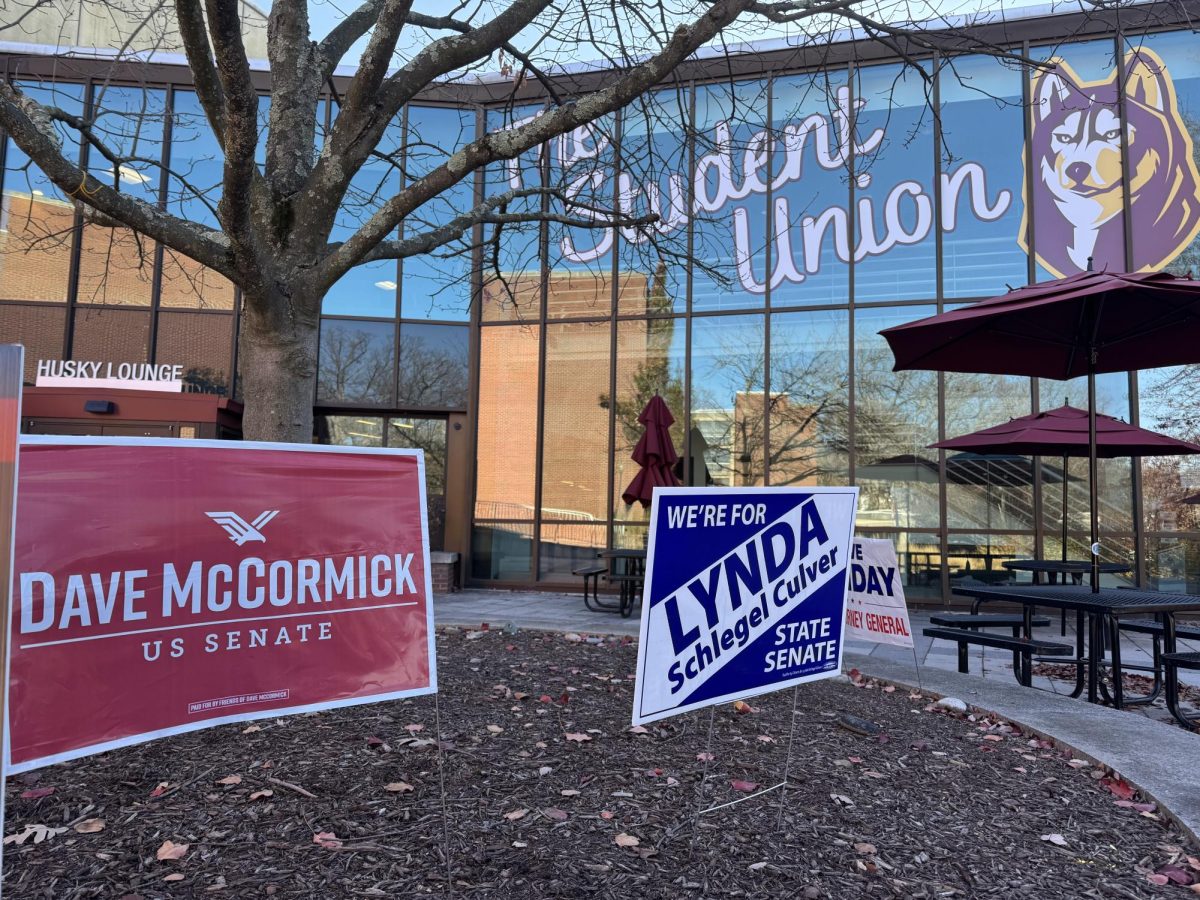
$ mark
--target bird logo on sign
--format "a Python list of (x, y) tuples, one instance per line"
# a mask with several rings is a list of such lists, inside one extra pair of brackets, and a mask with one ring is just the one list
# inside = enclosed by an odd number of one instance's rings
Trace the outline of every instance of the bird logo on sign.
[(228, 534), (231, 540), (239, 547), (248, 542), (254, 541), (265, 542), (266, 538), (260, 530), (278, 514), (279, 510), (269, 510), (263, 512), (251, 522), (248, 522), (238, 514), (230, 511), (214, 512), (209, 512), (205, 514), (220, 525)]

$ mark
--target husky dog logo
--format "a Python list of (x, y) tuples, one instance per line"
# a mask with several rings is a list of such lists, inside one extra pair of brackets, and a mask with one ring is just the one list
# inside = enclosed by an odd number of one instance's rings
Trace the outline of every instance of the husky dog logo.
[(269, 510), (263, 512), (250, 523), (239, 515), (231, 511), (215, 512), (209, 512), (205, 514), (219, 524), (228, 534), (231, 540), (239, 547), (248, 542), (254, 541), (265, 542), (266, 538), (260, 530), (278, 514), (278, 510)]
[(1038, 263), (1059, 277), (1087, 270), (1089, 256), (1098, 264), (1125, 269), (1123, 214), (1126, 175), (1134, 240), (1130, 271), (1157, 270), (1178, 256), (1200, 232), (1200, 177), (1193, 154), (1193, 143), (1178, 108), (1174, 86), (1162, 59), (1147, 48), (1129, 52), (1124, 61), (1124, 103), (1129, 160), (1121, 165), (1120, 79), (1116, 70), (1106, 79), (1083, 81), (1063, 59), (1049, 60), (1053, 68), (1039, 72), (1032, 80), (1031, 144), (1026, 153), (1025, 210), (1018, 242), (1029, 252), (1029, 222), (1032, 213)]

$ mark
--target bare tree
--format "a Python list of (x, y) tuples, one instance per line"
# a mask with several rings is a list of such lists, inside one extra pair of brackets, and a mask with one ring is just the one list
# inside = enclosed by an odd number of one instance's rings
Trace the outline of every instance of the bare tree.
[[(595, 190), (567, 165), (547, 166), (557, 177), (545, 180), (484, 177), (484, 193), (463, 192), (479, 172), (520, 168), (524, 156), (563, 136), (582, 133), (580, 158), (600, 159), (605, 127), (615, 114), (665, 81), (699, 49), (733, 31), (766, 20), (785, 26), (818, 57), (837, 28), (852, 27), (910, 65), (933, 53), (980, 52), (1021, 58), (962, 30), (935, 30), (912, 24), (906, 4), (861, 0), (661, 0), (642, 3), (570, 4), (555, 0), (509, 0), (457, 5), (442, 16), (417, 12), (411, 0), (365, 0), (322, 38), (313, 39), (305, 0), (276, 0), (270, 9), (267, 46), (273, 88), (264, 122), (247, 54), (238, 0), (173, 0), (175, 20), (162, 34), (178, 35), (192, 72), (196, 94), (221, 155), (220, 186), (190, 182), (188, 172), (164, 171), (169, 196), (183, 192), (205, 202), (202, 221), (129, 187), (127, 174), (163, 165), (141, 151), (136, 140), (117, 140), (91, 110), (81, 114), (11, 83), (0, 83), (0, 123), (20, 150), (83, 211), (87, 227), (112, 227), (147, 238), (228, 278), (243, 294), (239, 368), (246, 405), (243, 433), (251, 439), (307, 442), (312, 436), (312, 401), (318, 366), (317, 339), (322, 300), (331, 287), (355, 267), (386, 260), (433, 256), (483, 242), (497, 259), (516, 228), (647, 230), (668, 214), (665, 197), (656, 212), (636, 214)], [(390, 138), (402, 109), (425, 92), (498, 62), (513, 73), (511, 114), (417, 172)], [(366, 45), (345, 90), (333, 90), (334, 114), (327, 130), (322, 120), (335, 69), (354, 47)], [(517, 91), (536, 79), (547, 106), (536, 115), (517, 112)], [(564, 76), (560, 64), (579, 56), (601, 60), (604, 77)], [(351, 182), (368, 166), (394, 175), (367, 192)], [(332, 239), (350, 203), (359, 210), (344, 239)], [(81, 166), (63, 135), (83, 144), (95, 165)], [(449, 203), (450, 216), (429, 216), (431, 207)], [(255, 157), (265, 130), (265, 158)]]

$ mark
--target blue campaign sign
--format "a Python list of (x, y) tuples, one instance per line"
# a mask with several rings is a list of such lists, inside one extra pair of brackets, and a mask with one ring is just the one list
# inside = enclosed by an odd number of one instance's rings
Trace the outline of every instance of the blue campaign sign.
[(773, 488), (658, 488), (653, 497), (632, 724), (642, 724), (684, 712), (836, 675), (840, 671), (849, 560), (858, 491), (852, 487), (781, 487)]

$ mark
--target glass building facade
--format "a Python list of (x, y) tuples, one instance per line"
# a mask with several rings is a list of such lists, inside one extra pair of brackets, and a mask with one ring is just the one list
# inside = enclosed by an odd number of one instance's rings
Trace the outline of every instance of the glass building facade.
[[(598, 548), (643, 546), (647, 513), (622, 502), (643, 405), (657, 392), (672, 410), (680, 480), (693, 486), (859, 484), (858, 531), (895, 540), (909, 598), (941, 602), (957, 578), (1004, 578), (1003, 559), (1060, 554), (1065, 487), (1069, 555), (1086, 554), (1087, 484), (1083, 461), (972, 458), (929, 449), (930, 443), (1042, 409), (1087, 403), (1083, 383), (921, 372), (896, 373), (880, 330), (1028, 283), (1087, 268), (1196, 270), (1200, 230), (1200, 44), (1189, 30), (1099, 35), (1070, 44), (1026, 40), (1022, 52), (1057, 66), (1033, 71), (987, 56), (926, 59), (920, 72), (883, 60), (811, 70), (772, 62), (761, 76), (732, 79), (718, 65), (655, 91), (623, 112), (465, 181), (404, 226), (421, 231), (499, 191), (514, 191), (508, 212), (550, 212), (546, 221), (481, 227), (433, 256), (356, 268), (325, 299), (315, 406), (319, 441), (427, 449), (434, 539), (463, 555), (465, 579), (477, 584), (562, 585)], [(0, 240), (0, 339), (25, 342), (30, 358), (181, 363), (192, 390), (236, 394), (237, 291), (220, 277), (132, 233), (91, 223), (6, 141)], [(195, 219), (215, 222), (204, 188), (220, 182), (221, 158), (186, 82), (149, 91), (27, 76), (10, 60), (10, 76), (64, 108), (112, 110), (110, 141), (139, 141), (198, 190), (182, 190), (153, 167), (108, 172), (75, 145), (89, 169)], [(1200, 491), (1200, 465), (1187, 458), (1100, 461), (1104, 558), (1129, 562), (1136, 580), (1168, 590), (1200, 590), (1200, 523), (1190, 497)], [(436, 166), (466, 140), (536, 117), (543, 107), (464, 96), (462, 103), (414, 104), (393, 124), (380, 162), (361, 171), (332, 240), (349, 234), (377, 198)], [(1101, 376), (1099, 411), (1189, 440), (1200, 437), (1200, 381), (1186, 368)], [(617, 228), (580, 222), (591, 202), (629, 217)]]

